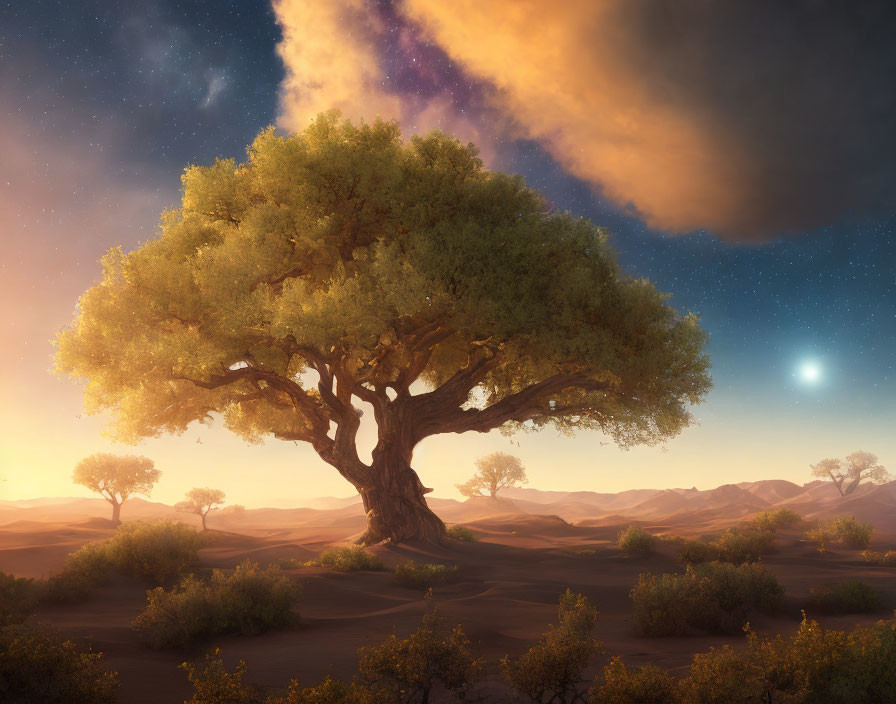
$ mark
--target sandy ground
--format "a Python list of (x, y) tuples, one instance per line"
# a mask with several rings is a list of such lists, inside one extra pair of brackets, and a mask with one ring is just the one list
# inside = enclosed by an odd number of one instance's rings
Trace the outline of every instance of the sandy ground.
[[(597, 633), (609, 653), (622, 655), (628, 664), (654, 663), (683, 673), (693, 653), (721, 643), (742, 644), (743, 637), (640, 638), (634, 631), (629, 591), (642, 571), (665, 572), (681, 569), (671, 544), (646, 559), (621, 556), (613, 545), (621, 524), (574, 526), (553, 515), (505, 514), (469, 523), (483, 538), (478, 544), (454, 543), (434, 551), (380, 546), (374, 549), (389, 566), (407, 559), (460, 565), (460, 581), (434, 590), (439, 610), (453, 623), (461, 623), (479, 652), (491, 662), (486, 679), (497, 680), (497, 659), (526, 650), (556, 617), (557, 598), (567, 587), (587, 595), (600, 610)], [(189, 686), (176, 665), (218, 646), (229, 664), (245, 659), (249, 667), (249, 680), (262, 686), (285, 687), (292, 678), (311, 684), (328, 674), (348, 678), (355, 672), (357, 647), (376, 642), (392, 632), (405, 636), (415, 628), (426, 608), (422, 593), (397, 585), (391, 572), (342, 573), (316, 568), (288, 571), (305, 586), (299, 627), (256, 637), (223, 637), (190, 652), (152, 651), (139, 644), (129, 625), (145, 604), (145, 586), (123, 578), (114, 579), (83, 603), (42, 609), (37, 618), (60, 629), (68, 637), (90, 643), (104, 654), (107, 666), (120, 672), (119, 701), (125, 704), (168, 704), (189, 699)], [(887, 605), (896, 607), (896, 569), (869, 567), (856, 551), (841, 550), (821, 556), (793, 530), (779, 535), (775, 551), (766, 561), (787, 589), (787, 601), (779, 617), (759, 617), (754, 624), (760, 632), (794, 632), (811, 586), (857, 577), (883, 592)], [(228, 568), (248, 557), (263, 564), (275, 558), (311, 559), (323, 546), (347, 538), (361, 524), (336, 514), (322, 527), (246, 526), (244, 533), (217, 532), (214, 546), (201, 550), (203, 566)], [(22, 575), (41, 575), (59, 568), (67, 554), (85, 543), (112, 535), (110, 522), (95, 518), (74, 522), (19, 521), (0, 526), (0, 569)], [(880, 615), (821, 618), (824, 624), (847, 628), (884, 617)], [(607, 658), (594, 658), (592, 673)]]

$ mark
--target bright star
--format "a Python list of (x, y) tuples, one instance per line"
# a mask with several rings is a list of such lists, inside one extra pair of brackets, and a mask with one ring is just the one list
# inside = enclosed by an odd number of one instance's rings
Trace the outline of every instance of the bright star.
[(799, 369), (799, 377), (804, 381), (808, 383), (815, 383), (821, 378), (821, 368), (819, 364), (813, 361), (808, 361), (803, 363)]

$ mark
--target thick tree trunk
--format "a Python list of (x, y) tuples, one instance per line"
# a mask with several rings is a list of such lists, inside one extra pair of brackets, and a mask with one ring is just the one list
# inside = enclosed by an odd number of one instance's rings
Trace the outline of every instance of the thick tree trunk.
[(113, 511), (112, 514), (112, 521), (117, 525), (121, 523), (120, 517), (121, 503), (116, 502), (112, 502)]
[(207, 514), (203, 513), (199, 515), (201, 515), (202, 527), (203, 531), (207, 530), (206, 521), (206, 515)]
[(412, 449), (397, 443), (381, 443), (374, 452), (371, 479), (364, 485), (358, 487), (367, 517), (367, 530), (360, 540), (361, 544), (373, 544), (387, 540), (393, 543), (421, 542), (440, 543), (445, 533), (445, 525), (426, 503), (425, 494), (432, 490), (424, 487), (410, 464)]

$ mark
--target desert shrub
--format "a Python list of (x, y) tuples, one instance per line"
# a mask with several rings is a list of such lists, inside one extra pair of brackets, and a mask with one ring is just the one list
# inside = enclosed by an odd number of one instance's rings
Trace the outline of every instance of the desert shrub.
[(602, 704), (676, 704), (679, 700), (679, 682), (677, 678), (658, 667), (651, 665), (629, 669), (624, 664), (621, 658), (615, 657), (603, 669), (602, 673), (596, 680), (590, 692), (590, 701)]
[(255, 704), (261, 700), (259, 690), (243, 683), (247, 668), (245, 662), (241, 661), (232, 672), (227, 669), (220, 655), (220, 650), (216, 649), (212, 652), (206, 654), (202, 667), (186, 661), (178, 667), (184, 670), (194, 689), (192, 698), (184, 704)]
[(23, 578), (18, 578), (13, 575), (0, 571), (0, 627), (24, 621), (39, 605), (43, 591), (40, 584), (31, 579)]
[(730, 528), (721, 535), (716, 543), (719, 561), (740, 565), (746, 563), (758, 562), (771, 548), (774, 538), (774, 532), (747, 527), (748, 528)]
[(359, 669), (355, 692), (366, 697), (362, 700), (392, 704), (415, 704), (429, 702), (432, 690), (438, 686), (450, 692), (455, 699), (462, 699), (480, 673), (482, 662), (473, 656), (470, 643), (460, 626), (451, 627), (432, 607), (424, 616), (420, 627), (405, 640), (392, 634), (381, 645), (359, 648)]
[(320, 683), (313, 687), (302, 687), (294, 679), (290, 684), (286, 697), (269, 697), (264, 704), (375, 704), (375, 700), (367, 690), (355, 683), (336, 680), (328, 676)]
[(147, 608), (134, 620), (133, 627), (147, 644), (156, 648), (182, 647), (218, 634), (229, 633), (255, 635), (274, 628), (290, 625), (297, 618), (294, 609), (301, 595), (300, 586), (289, 577), (280, 575), (277, 567), (260, 570), (257, 564), (245, 560), (230, 575), (217, 569), (207, 582), (192, 576), (185, 577), (179, 585), (168, 591), (160, 587), (149, 591)]
[(630, 525), (625, 529), (619, 532), (617, 542), (617, 547), (623, 554), (630, 555), (645, 555), (650, 554), (654, 550), (657, 540), (655, 536), (634, 525)]
[(48, 578), (46, 597), (49, 601), (65, 602), (85, 598), (91, 589), (103, 583), (114, 568), (105, 541), (85, 545), (67, 557), (62, 571)]
[(300, 569), (309, 565), (308, 563), (295, 558), (278, 558), (271, 561), (269, 564), (284, 570), (289, 570)]
[(717, 704), (765, 702), (781, 702), (805, 704), (848, 704), (866, 702), (884, 704), (896, 702), (896, 621), (881, 622), (870, 628), (860, 627), (851, 632), (828, 630), (804, 618), (797, 634), (787, 639), (780, 637), (761, 639), (748, 630), (748, 648), (741, 653), (727, 646), (695, 655), (689, 677), (682, 682), (684, 704)]
[(130, 523), (119, 526), (115, 535), (108, 540), (88, 544), (68, 556), (62, 571), (49, 577), (46, 598), (52, 601), (68, 601), (84, 598), (91, 589), (104, 582), (113, 571), (146, 580), (155, 584), (166, 584), (198, 565), (198, 550), (202, 544), (202, 535), (182, 523), (161, 521), (153, 523)]
[(101, 654), (81, 650), (73, 643), (46, 629), (24, 625), (13, 625), (0, 629), (0, 701), (16, 704), (105, 704), (115, 701), (114, 691), (117, 686), (117, 674), (102, 670)]
[(836, 536), (837, 541), (850, 548), (868, 548), (873, 531), (873, 526), (870, 524), (861, 523), (851, 516), (845, 516), (834, 519), (831, 524), (832, 529)]
[(203, 544), (203, 537), (192, 528), (178, 522), (161, 521), (153, 523), (130, 523), (120, 526), (115, 536), (105, 544), (111, 561), (120, 572), (139, 578), (150, 580), (157, 584), (163, 584), (186, 573), (198, 564), (198, 550)]
[(351, 546), (333, 547), (325, 550), (321, 553), (317, 561), (319, 565), (342, 571), (368, 570), (372, 571), (385, 569), (381, 559), (366, 550), (361, 546), (353, 545)]
[(446, 537), (463, 542), (478, 542), (479, 538), (475, 533), (464, 525), (456, 524), (446, 529)]
[(712, 632), (732, 632), (742, 627), (751, 610), (770, 611), (777, 607), (783, 594), (783, 588), (769, 571), (759, 565), (747, 564), (738, 566), (715, 562), (689, 567), (685, 574), (640, 575), (639, 580), (631, 592), (636, 626), (645, 635), (658, 636), (685, 635), (695, 628)]
[(838, 614), (861, 613), (867, 613), (880, 610), (882, 606), (881, 598), (875, 590), (865, 583), (855, 580), (850, 580), (838, 584), (812, 589), (810, 593), (809, 602), (810, 606), (824, 613)]
[(453, 581), (457, 578), (459, 570), (457, 565), (450, 567), (441, 564), (419, 563), (408, 561), (395, 566), (395, 572), (397, 581), (400, 585), (405, 587), (424, 590)]
[(816, 528), (806, 531), (805, 536), (808, 540), (816, 543), (818, 552), (823, 553), (827, 552), (830, 544), (836, 540), (836, 534), (829, 522), (821, 522)]
[(792, 527), (798, 524), (802, 519), (800, 515), (793, 511), (788, 509), (769, 509), (756, 515), (753, 520), (754, 525), (761, 531), (768, 532), (774, 532), (780, 529)]
[(862, 553), (863, 560), (867, 562), (882, 566), (896, 566), (896, 551), (878, 552), (870, 550), (864, 550)]
[(691, 573), (685, 574), (669, 573), (658, 576), (648, 573), (641, 573), (637, 583), (630, 593), (634, 606), (634, 619), (637, 627), (642, 634), (652, 636), (684, 635), (689, 632), (697, 603), (700, 599), (699, 586)]
[(682, 542), (679, 554), (681, 561), (687, 564), (700, 564), (718, 559), (718, 549), (715, 545), (699, 540), (687, 540)]
[(501, 662), (502, 675), (509, 686), (533, 702), (566, 702), (581, 701), (584, 694), (582, 675), (592, 655), (601, 649), (600, 643), (591, 637), (597, 616), (597, 611), (585, 596), (567, 591), (560, 597), (559, 612), (559, 624), (544, 634), (541, 640), (524, 654), (516, 658), (504, 657)]

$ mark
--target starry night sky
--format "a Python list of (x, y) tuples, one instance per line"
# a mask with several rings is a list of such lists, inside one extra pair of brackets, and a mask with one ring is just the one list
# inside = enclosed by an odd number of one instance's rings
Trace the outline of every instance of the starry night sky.
[[(503, 91), (482, 71), (474, 71), (388, 2), (369, 3), (367, 30), (347, 22), (345, 35), (315, 37), (321, 46), (365, 46), (379, 58), (379, 95), (398, 96), (405, 112), (399, 117), (407, 133), (439, 126), (482, 138), (483, 155), (490, 166), (521, 174), (554, 204), (609, 228), (623, 268), (669, 292), (676, 309), (697, 312), (709, 333), (715, 390), (696, 414), (702, 422), (666, 448), (595, 457), (595, 436), (571, 440), (525, 438), (519, 450), (534, 479), (555, 477), (547, 463), (559, 451), (571, 470), (556, 488), (621, 489), (631, 486), (713, 485), (770, 477), (808, 481), (808, 463), (860, 449), (876, 452), (884, 464), (896, 469), (896, 200), (886, 200), (896, 184), (880, 183), (874, 201), (844, 200), (839, 213), (800, 231), (733, 233), (657, 227), (658, 218), (644, 217), (635, 204), (613, 196), (579, 167), (574, 169), (552, 141), (520, 126), (494, 95)], [(7, 401), (0, 417), (13, 439), (0, 452), (9, 497), (76, 493), (67, 481), (72, 464), (102, 443), (99, 419), (80, 419), (80, 391), (48, 374), (51, 337), (70, 320), (76, 298), (95, 280), (102, 251), (119, 243), (129, 250), (153, 234), (160, 210), (176, 202), (183, 166), (246, 153), (244, 148), (265, 125), (290, 126), (286, 58), (277, 52), (289, 3), (245, 2), (37, 2), (0, 2), (0, 125), (6, 158), (0, 157), (0, 237), (3, 243), (0, 309), (4, 326), (0, 378)], [(839, 140), (870, 140), (895, 124), (893, 85), (865, 81), (874, 98)], [(436, 462), (441, 446), (425, 449), (417, 460), (428, 484), (447, 497), (479, 453), (506, 445), (506, 439), (468, 438), (458, 469), (427, 475), (425, 461)], [(152, 441), (142, 450), (172, 465), (196, 466), (190, 436)], [(285, 479), (297, 462), (281, 447), (246, 450), (238, 459), (270, 467), (271, 476)], [(338, 477), (328, 475), (303, 453), (310, 489), (291, 491), (290, 496), (347, 493)], [(856, 182), (892, 176), (893, 143), (884, 140), (866, 173), (853, 175)], [(236, 492), (240, 469), (225, 462), (199, 477)], [(869, 41), (869, 59), (891, 78), (895, 52)], [(876, 151), (862, 144), (861, 155), (841, 150), (832, 164), (862, 165)], [(157, 496), (175, 500), (193, 478), (173, 479)], [(813, 385), (799, 380), (800, 365), (818, 363), (822, 377)], [(221, 454), (235, 452), (222, 430), (207, 431)], [(278, 493), (257, 491), (244, 504), (273, 503)], [(836, 198), (818, 190), (819, 211)], [(792, 214), (794, 222), (811, 222), (802, 211)], [(55, 442), (47, 443), (47, 426), (54, 427)], [(813, 194), (797, 193), (801, 204)]]

